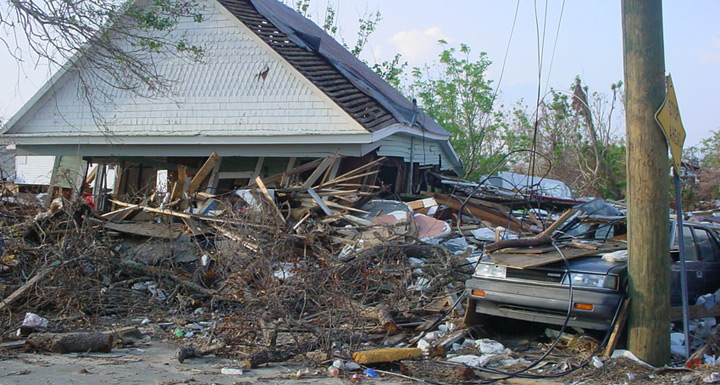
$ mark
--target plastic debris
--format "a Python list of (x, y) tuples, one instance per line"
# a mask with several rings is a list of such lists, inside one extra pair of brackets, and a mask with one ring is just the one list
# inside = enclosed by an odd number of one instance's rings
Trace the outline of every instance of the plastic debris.
[(363, 373), (367, 376), (372, 378), (376, 378), (379, 377), (379, 374), (374, 370), (370, 368), (367, 368)]
[(241, 375), (244, 373), (243, 369), (235, 368), (223, 367), (221, 370), (221, 374), (230, 375)]
[(598, 368), (602, 368), (604, 365), (604, 364), (600, 358), (596, 356), (591, 357), (591, 361), (594, 367)]
[(474, 341), (474, 343), (480, 353), (484, 355), (489, 354), (501, 354), (505, 353), (505, 347), (500, 343), (491, 339), (482, 339)]
[(448, 362), (462, 363), (468, 366), (475, 367), (483, 367), (489, 362), (490, 358), (489, 356), (465, 355), (448, 358)]
[(38, 315), (34, 313), (26, 313), (22, 325), (23, 327), (38, 328), (45, 328), (49, 325), (49, 320)]
[(340, 369), (337, 367), (333, 365), (330, 365), (327, 370), (329, 375), (334, 376), (338, 376), (340, 373)]
[(705, 383), (715, 383), (720, 382), (720, 373), (716, 372), (712, 372), (711, 374), (705, 377), (703, 377), (702, 381)]

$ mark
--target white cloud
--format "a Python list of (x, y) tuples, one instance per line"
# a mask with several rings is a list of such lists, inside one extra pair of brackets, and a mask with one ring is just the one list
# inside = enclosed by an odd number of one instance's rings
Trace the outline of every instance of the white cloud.
[(424, 64), (435, 60), (439, 50), (437, 41), (442, 39), (451, 42), (451, 40), (443, 32), (440, 27), (435, 26), (424, 30), (409, 30), (399, 32), (392, 36), (391, 42), (395, 45), (396, 49), (411, 66)]

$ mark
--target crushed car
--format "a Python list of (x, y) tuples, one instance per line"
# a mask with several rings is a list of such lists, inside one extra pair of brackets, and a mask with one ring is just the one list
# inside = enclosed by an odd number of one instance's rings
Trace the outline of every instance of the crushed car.
[[(594, 330), (606, 330), (610, 328), (615, 314), (621, 302), (627, 293), (627, 251), (603, 252), (601, 247), (597, 252), (572, 258), (565, 258), (561, 249), (556, 250), (562, 257), (560, 261), (528, 268), (518, 268), (497, 262), (492, 254), (485, 254), (477, 264), (474, 274), (466, 283), (468, 302), (466, 325), (479, 325), (491, 317), (501, 317), (555, 325), (561, 325)], [(720, 286), (720, 239), (717, 233), (705, 224), (690, 222), (683, 225), (689, 301), (694, 301), (702, 294), (715, 292)], [(576, 215), (559, 232), (558, 241), (563, 239), (575, 242), (590, 241), (599, 243), (627, 239), (624, 214), (600, 199), (579, 206)], [(682, 301), (677, 226), (672, 220), (670, 230), (672, 267), (671, 274), (671, 306), (680, 306)], [(533, 254), (526, 254), (528, 259), (532, 260)]]

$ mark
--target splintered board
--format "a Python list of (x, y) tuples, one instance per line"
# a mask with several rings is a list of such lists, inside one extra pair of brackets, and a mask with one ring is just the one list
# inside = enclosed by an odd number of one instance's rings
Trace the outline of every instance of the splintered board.
[[(489, 256), (495, 264), (502, 266), (520, 269), (525, 269), (545, 265), (556, 262), (563, 261), (563, 257), (557, 251), (540, 254), (497, 253), (491, 253)], [(571, 259), (586, 256), (602, 254), (608, 253), (620, 250), (627, 249), (627, 244), (622, 242), (612, 242), (604, 245), (595, 250), (590, 250), (570, 248), (562, 248), (562, 252), (566, 259)]]
[(107, 229), (125, 233), (149, 237), (154, 238), (175, 239), (183, 233), (183, 229), (182, 225), (176, 224), (163, 224), (152, 222), (120, 223), (105, 222), (104, 227)]

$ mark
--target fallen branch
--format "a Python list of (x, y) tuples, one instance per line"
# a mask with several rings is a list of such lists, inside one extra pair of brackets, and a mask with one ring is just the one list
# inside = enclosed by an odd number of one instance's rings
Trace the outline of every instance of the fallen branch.
[(108, 334), (98, 333), (32, 333), (25, 341), (25, 351), (40, 350), (49, 351), (55, 353), (86, 352), (102, 352), (107, 353), (111, 351), (113, 342), (113, 336)]

